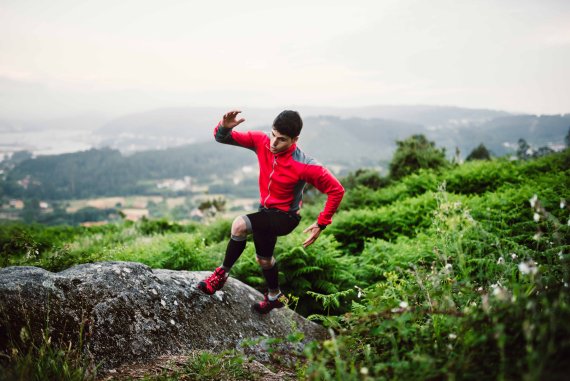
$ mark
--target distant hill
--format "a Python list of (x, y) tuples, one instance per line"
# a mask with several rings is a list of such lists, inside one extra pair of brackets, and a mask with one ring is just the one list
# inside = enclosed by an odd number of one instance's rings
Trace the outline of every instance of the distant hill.
[[(354, 155), (345, 155), (353, 146), (360, 156), (386, 160), (390, 158), (395, 146), (394, 141), (416, 133), (423, 133), (453, 153), (458, 146), (464, 158), (478, 143), (484, 143), (497, 155), (507, 154), (513, 148), (508, 148), (521, 137), (536, 145), (556, 144), (562, 141), (570, 125), (569, 115), (540, 116), (508, 113), (503, 111), (445, 106), (419, 106), (372, 106), (353, 108), (292, 106), (287, 108), (298, 110), (304, 119), (305, 127), (302, 134), (301, 145), (321, 160), (339, 162), (353, 161)], [(160, 149), (194, 143), (211, 141), (213, 128), (226, 110), (221, 108), (169, 108), (128, 115), (110, 121), (93, 133), (98, 137), (99, 147), (111, 147), (126, 153), (152, 149)], [(269, 130), (271, 123), (281, 109), (254, 108), (242, 110), (247, 122), (239, 126), (240, 130), (257, 129)], [(320, 140), (323, 133), (327, 134), (326, 145), (312, 140)], [(336, 150), (329, 146), (344, 147)]]
[[(4, 195), (14, 197), (72, 198), (108, 195), (123, 195), (150, 192), (155, 180), (188, 176), (208, 182), (218, 182), (223, 187), (233, 186), (232, 177), (243, 166), (256, 164), (255, 156), (250, 151), (218, 144), (213, 141), (213, 128), (225, 110), (213, 108), (189, 109), (164, 109), (126, 116), (109, 122), (97, 132), (107, 139), (104, 145), (110, 147), (60, 155), (41, 156), (21, 163), (8, 172), (3, 188)], [(396, 147), (396, 142), (415, 134), (424, 134), (439, 147), (445, 147), (450, 158), (458, 147), (463, 158), (482, 142), (496, 156), (514, 153), (519, 139), (524, 139), (535, 148), (547, 145), (553, 148), (562, 148), (570, 127), (570, 114), (541, 116), (527, 115), (516, 115), (490, 110), (475, 110), (447, 107), (409, 106), (380, 106), (356, 109), (334, 109), (298, 108), (305, 119), (299, 145), (305, 152), (327, 166), (343, 174), (362, 167), (380, 166), (386, 168)], [(260, 129), (269, 132), (272, 120), (280, 110), (264, 109), (244, 110), (247, 122), (237, 128), (241, 130)], [(335, 112), (342, 115), (310, 115), (319, 111)], [(27, 190), (18, 185), (18, 181), (26, 178)], [(366, 115), (367, 118), (350, 116), (351, 112)]]
[(424, 134), (431, 140), (436, 142), (437, 146), (446, 148), (449, 157), (453, 156), (456, 147), (460, 149), (461, 157), (465, 158), (475, 147), (482, 143), (497, 156), (514, 153), (519, 139), (524, 139), (534, 147), (544, 146), (559, 147), (564, 144), (564, 139), (570, 128), (570, 114), (549, 116), (513, 115), (500, 117), (484, 122), (461, 123), (453, 124), (451, 118), (446, 126), (437, 127), (385, 119), (368, 119), (354, 118), (346, 119), (335, 117), (311, 117), (306, 119), (299, 145), (325, 163), (342, 164), (351, 167), (359, 165), (373, 165), (390, 160), (396, 147), (395, 140), (402, 140), (414, 134)]
[[(466, 149), (471, 149), (481, 142), (485, 144), (496, 155), (501, 156), (514, 150), (520, 137), (535, 147), (544, 146), (558, 147), (564, 144), (564, 138), (570, 130), (570, 114), (565, 115), (544, 115), (540, 116), (526, 115), (520, 115), (497, 118), (489, 121), (476, 128), (463, 130), (458, 132), (454, 142), (458, 142)], [(443, 143), (443, 139), (439, 140)], [(466, 150), (462, 150), (467, 154)]]
[[(164, 108), (141, 113), (130, 114), (110, 121), (93, 132), (98, 138), (98, 147), (108, 146), (126, 152), (165, 148), (198, 142), (202, 142), (211, 140), (211, 130), (227, 109), (217, 108)], [(329, 116), (356, 121), (370, 119), (381, 119), (387, 122), (372, 122), (377, 124), (398, 126), (402, 123), (423, 126), (428, 129), (450, 128), (480, 125), (494, 119), (511, 115), (501, 111), (438, 106), (372, 106), (355, 108), (289, 106), (285, 107), (299, 111), (307, 127), (303, 133), (307, 134), (311, 125), (311, 119)], [(246, 122), (239, 127), (244, 130), (251, 129), (269, 129), (274, 118), (283, 109), (273, 108), (242, 109)], [(341, 125), (348, 126), (343, 121)]]
[[(232, 175), (244, 165), (256, 165), (255, 155), (250, 151), (213, 142), (211, 125), (203, 128), (207, 143), (198, 143), (160, 150), (149, 150), (125, 156), (118, 151), (108, 148), (60, 155), (42, 156), (22, 162), (9, 172), (4, 190), (5, 194), (16, 197), (69, 198), (144, 193), (149, 191), (149, 181), (167, 178), (178, 178), (189, 176), (207, 181), (226, 178), (230, 184)], [(570, 126), (570, 115), (560, 116), (538, 116), (519, 115), (499, 117), (476, 126), (460, 126), (436, 128), (429, 128), (423, 125), (384, 119), (343, 118), (330, 116), (310, 117), (305, 118), (305, 126), (298, 144), (307, 153), (331, 168), (344, 169), (343, 173), (363, 167), (378, 166), (386, 167), (392, 156), (396, 146), (395, 142), (416, 134), (424, 134), (438, 146), (446, 148), (450, 157), (457, 146), (464, 157), (481, 142), (496, 155), (514, 152), (518, 139), (522, 138), (534, 146), (562, 144)], [(27, 190), (17, 185), (18, 181), (29, 177)]]

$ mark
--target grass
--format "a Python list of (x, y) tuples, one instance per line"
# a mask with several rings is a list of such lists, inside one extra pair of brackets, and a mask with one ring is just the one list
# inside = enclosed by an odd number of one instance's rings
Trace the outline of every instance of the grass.
[[(304, 237), (299, 230), (280, 240), (275, 253), (280, 265), (283, 289), (297, 299), (297, 311), (313, 317), (332, 329), (331, 339), (306, 346), (304, 355), (306, 359), (296, 370), (298, 379), (320, 380), (513, 379), (529, 380), (562, 379), (570, 370), (567, 359), (570, 355), (570, 214), (566, 202), (570, 200), (570, 155), (568, 151), (530, 162), (509, 162), (501, 159), (483, 163), (468, 163), (438, 174), (426, 171), (404, 178), (401, 182), (376, 190), (359, 187), (347, 192), (348, 202), (335, 218), (335, 224), (325, 231), (316, 244), (306, 249), (299, 247)], [(154, 267), (194, 270), (214, 268), (221, 260), (228, 236), (230, 221), (218, 220), (207, 226), (191, 227), (187, 231), (163, 221), (84, 230), (84, 235), (63, 230), (54, 245), (31, 230), (7, 246), (14, 254), (6, 259), (9, 264), (34, 264), (58, 270), (79, 262), (103, 260), (136, 260)], [(203, 352), (194, 355), (175, 375), (181, 379), (247, 379), (246, 358), (235, 352), (216, 354)], [(45, 362), (37, 349), (3, 359), (19, 365), (9, 369), (38, 368), (34, 363), (67, 363), (68, 368), (84, 369), (81, 361), (65, 357), (54, 349)], [(264, 283), (254, 259), (254, 246), (250, 243), (231, 274), (250, 285), (262, 287)], [(314, 204), (305, 209), (302, 225), (313, 221), (322, 206)], [(51, 376), (46, 365), (41, 365), (42, 375)]]

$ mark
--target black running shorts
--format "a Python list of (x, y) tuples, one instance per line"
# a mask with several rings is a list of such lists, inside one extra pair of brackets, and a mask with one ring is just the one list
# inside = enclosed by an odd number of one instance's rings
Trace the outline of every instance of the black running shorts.
[(265, 258), (272, 258), (278, 236), (283, 236), (292, 232), (298, 225), (302, 217), (295, 213), (286, 212), (276, 209), (270, 209), (262, 208), (257, 212), (243, 216), (248, 229), (253, 235), (253, 240), (255, 245), (257, 256)]

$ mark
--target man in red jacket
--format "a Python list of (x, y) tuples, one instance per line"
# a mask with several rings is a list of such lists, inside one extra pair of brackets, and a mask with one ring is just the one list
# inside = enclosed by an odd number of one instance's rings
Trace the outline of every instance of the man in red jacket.
[(272, 309), (283, 307), (287, 301), (280, 291), (278, 283), (278, 269), (273, 254), (278, 236), (287, 235), (296, 228), (301, 219), (300, 212), (303, 189), (307, 182), (328, 196), (323, 211), (319, 214), (317, 221), (303, 231), (310, 235), (303, 243), (304, 248), (310, 245), (319, 237), (322, 230), (332, 222), (332, 216), (338, 208), (344, 194), (344, 189), (340, 183), (327, 169), (305, 154), (296, 146), (302, 127), (302, 119), (296, 111), (285, 110), (275, 118), (270, 136), (260, 131), (239, 132), (233, 129), (246, 120), (237, 116), (242, 111), (234, 110), (225, 114), (213, 131), (217, 142), (248, 148), (255, 152), (258, 158), (259, 168), (260, 207), (258, 212), (237, 217), (232, 223), (231, 234), (222, 266), (218, 267), (212, 275), (198, 284), (198, 288), (210, 296), (223, 287), (231, 269), (245, 248), (247, 236), (252, 233), (257, 258), (268, 286), (268, 291), (264, 296), (264, 300), (253, 305), (251, 309), (260, 314), (269, 313)]

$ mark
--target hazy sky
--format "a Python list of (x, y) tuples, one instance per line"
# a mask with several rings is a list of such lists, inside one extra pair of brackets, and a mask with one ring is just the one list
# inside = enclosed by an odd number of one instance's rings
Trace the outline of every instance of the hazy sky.
[(414, 104), (447, 105), (535, 113), (570, 113), (570, 0), (394, 0), (356, 1), (279, 1), (103, 0), (0, 0), (0, 116), (49, 116), (88, 111), (98, 111), (115, 114), (168, 106), (277, 107), (289, 105), (340, 106), (361, 106), (379, 104)]

